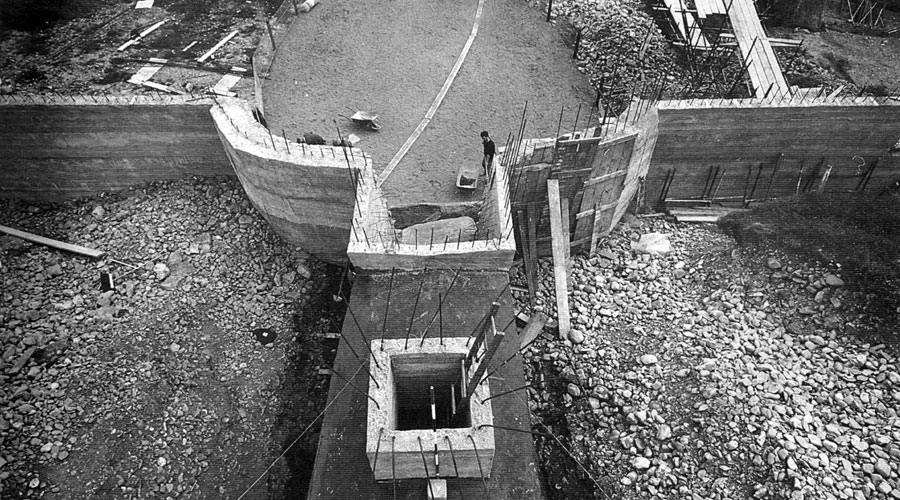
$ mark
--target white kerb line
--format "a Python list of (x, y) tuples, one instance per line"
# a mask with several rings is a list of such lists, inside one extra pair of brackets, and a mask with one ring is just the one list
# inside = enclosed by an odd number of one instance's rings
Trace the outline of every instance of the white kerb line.
[(203, 62), (211, 56), (220, 48), (228, 42), (239, 33), (236, 29), (228, 35), (214, 46), (207, 52), (204, 55), (197, 59), (198, 62)]

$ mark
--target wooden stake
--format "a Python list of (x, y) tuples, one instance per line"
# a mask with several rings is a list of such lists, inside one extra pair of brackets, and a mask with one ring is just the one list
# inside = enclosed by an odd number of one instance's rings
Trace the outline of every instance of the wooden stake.
[(561, 338), (566, 338), (571, 328), (571, 324), (568, 301), (567, 271), (566, 248), (568, 248), (568, 234), (563, 234), (563, 227), (560, 203), (559, 184), (558, 179), (551, 179), (547, 181), (552, 239), (552, 247), (557, 308), (558, 326)]

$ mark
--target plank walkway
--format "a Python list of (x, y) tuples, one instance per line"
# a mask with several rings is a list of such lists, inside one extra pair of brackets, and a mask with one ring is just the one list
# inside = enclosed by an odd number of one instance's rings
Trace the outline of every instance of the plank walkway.
[(684, 40), (689, 40), (690, 45), (695, 48), (704, 49), (708, 49), (710, 45), (703, 33), (692, 12), (689, 12), (683, 0), (664, 0), (664, 4), (669, 11), (677, 29)]
[(731, 9), (728, 13), (743, 61), (749, 61), (747, 72), (751, 82), (754, 96), (760, 98), (767, 94), (771, 85), (773, 94), (785, 94), (789, 92), (789, 86), (782, 72), (775, 54), (759, 19), (753, 0), (731, 0)]

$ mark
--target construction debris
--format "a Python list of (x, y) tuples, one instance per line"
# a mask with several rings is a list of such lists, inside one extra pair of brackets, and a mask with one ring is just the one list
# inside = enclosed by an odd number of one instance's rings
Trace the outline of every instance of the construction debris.
[(227, 43), (240, 32), (236, 30), (233, 31), (215, 45), (207, 52), (197, 59), (198, 62), (205, 62), (209, 58), (219, 49)]
[(117, 48), (117, 51), (124, 51), (129, 47), (140, 42), (144, 38), (152, 33), (168, 21), (164, 20), (153, 25), (139, 34), (137, 37), (126, 42)]
[(48, 238), (12, 228), (4, 225), (0, 225), (0, 231), (13, 236), (35, 243), (70, 252), (79, 254), (93, 258), (99, 258), (107, 253), (104, 251), (85, 247)]

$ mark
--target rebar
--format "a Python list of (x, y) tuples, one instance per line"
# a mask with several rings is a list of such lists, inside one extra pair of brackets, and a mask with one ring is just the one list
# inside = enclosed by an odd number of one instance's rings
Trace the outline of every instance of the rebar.
[(372, 466), (373, 476), (377, 469), (377, 464), (378, 456), (380, 448), (380, 444), (384, 429), (382, 426), (379, 430), (379, 434), (377, 440), (376, 446), (375, 455)]
[[(357, 360), (364, 366), (365, 364), (364, 360), (360, 357), (347, 338), (343, 334), (340, 328), (339, 329), (333, 319), (329, 319), (337, 334), (344, 340), (346, 345)], [(378, 388), (380, 388), (380, 385), (367, 367), (366, 372)]]
[(456, 477), (459, 477), (459, 473), (456, 460), (455, 457), (455, 453), (452, 446), (452, 442), (449, 437), (450, 436), (444, 436), (448, 443), (448, 446), (453, 464)]
[(366, 345), (371, 355), (373, 360), (378, 368), (381, 369), (380, 363), (378, 361), (367, 338), (364, 333), (354, 313), (353, 312), (348, 299), (344, 299), (347, 303), (347, 310), (354, 322), (359, 332), (361, 337)]
[(431, 498), (435, 498), (432, 485), (430, 479), (427, 466), (427, 462), (424, 453), (424, 449), (422, 443), (421, 436), (418, 436), (417, 438), (420, 449), (421, 456), (423, 461), (423, 465), (425, 470), (425, 475), (430, 493), (431, 493)]
[(408, 349), (408, 344), (409, 336), (411, 332), (411, 328), (414, 321), (417, 308), (422, 290), (424, 286), (425, 280), (425, 276), (427, 273), (427, 267), (426, 267), (422, 277), (415, 301), (407, 331), (404, 346), (404, 350)]
[(480, 460), (480, 458), (474, 438), (469, 433), (468, 437), (473, 445), (473, 449), (475, 453), (484, 490), (485, 498), (486, 500), (488, 497), (488, 490), (482, 466)]

